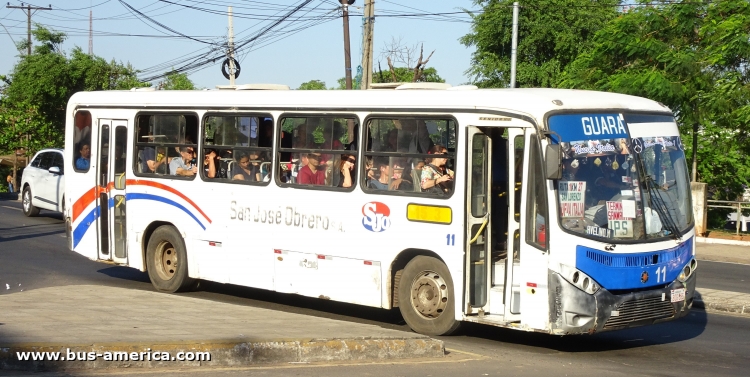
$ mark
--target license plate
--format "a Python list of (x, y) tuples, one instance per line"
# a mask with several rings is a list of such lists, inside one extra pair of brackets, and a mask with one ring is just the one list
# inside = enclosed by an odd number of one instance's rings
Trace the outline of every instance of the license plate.
[(685, 300), (685, 288), (683, 288), (679, 289), (671, 290), (671, 302), (680, 302)]

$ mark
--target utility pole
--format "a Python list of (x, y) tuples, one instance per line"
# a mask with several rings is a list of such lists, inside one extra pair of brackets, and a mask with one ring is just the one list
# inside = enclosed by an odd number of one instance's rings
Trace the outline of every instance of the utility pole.
[(31, 48), (32, 44), (31, 39), (31, 18), (33, 11), (42, 10), (52, 10), (51, 5), (48, 7), (40, 7), (32, 6), (28, 4), (25, 6), (12, 6), (8, 4), (5, 8), (14, 9), (22, 9), (27, 16), (27, 41), (28, 43), (27, 56), (31, 56)]
[(352, 90), (351, 60), (350, 53), (349, 21), (348, 10), (348, 6), (354, 3), (354, 0), (339, 0), (342, 5), (343, 19), (344, 42), (345, 64), (345, 81), (347, 90)]
[(371, 88), (373, 68), (373, 47), (374, 15), (374, 6), (375, 0), (365, 0), (364, 17), (363, 37), (362, 78), (360, 86), (360, 89), (365, 90)]
[(233, 7), (229, 6), (228, 9), (228, 34), (229, 56), (229, 74), (230, 86), (234, 86), (235, 82), (234, 45), (233, 20)]
[(518, 25), (519, 3), (514, 1), (513, 8), (513, 13), (512, 36), (511, 66), (510, 88), (514, 88), (516, 83), (516, 66), (517, 54), (518, 32)]
[(92, 10), (90, 10), (89, 27), (89, 44), (88, 48), (89, 48), (88, 52), (90, 56), (93, 56), (93, 37)]

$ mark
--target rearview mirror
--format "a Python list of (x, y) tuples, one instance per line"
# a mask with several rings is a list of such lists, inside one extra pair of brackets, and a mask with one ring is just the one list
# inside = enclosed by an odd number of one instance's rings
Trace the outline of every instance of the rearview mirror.
[(546, 176), (547, 179), (562, 179), (562, 147), (558, 144), (547, 144), (545, 154)]
[(49, 172), (56, 175), (60, 175), (61, 173), (60, 168), (56, 166), (53, 166), (48, 169)]

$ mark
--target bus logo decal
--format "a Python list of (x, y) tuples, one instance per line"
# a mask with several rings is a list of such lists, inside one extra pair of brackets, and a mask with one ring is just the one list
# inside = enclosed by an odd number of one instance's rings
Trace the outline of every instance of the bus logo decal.
[(368, 230), (374, 232), (382, 232), (388, 229), (391, 224), (389, 207), (383, 203), (379, 202), (370, 202), (365, 204), (362, 208), (363, 219), (362, 222), (363, 226)]

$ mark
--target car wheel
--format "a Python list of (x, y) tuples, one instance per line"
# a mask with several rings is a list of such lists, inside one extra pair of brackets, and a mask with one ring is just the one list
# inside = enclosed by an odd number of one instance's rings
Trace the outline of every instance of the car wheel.
[(39, 209), (33, 205), (31, 200), (32, 196), (31, 189), (27, 186), (23, 189), (22, 196), (22, 200), (23, 212), (25, 216), (30, 217), (37, 216), (39, 213)]

